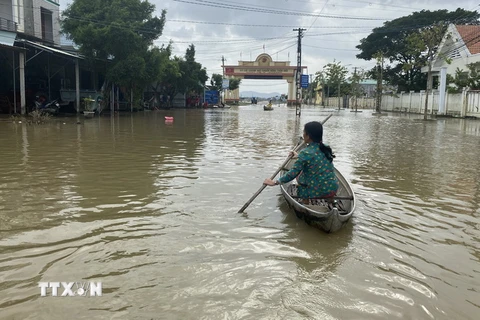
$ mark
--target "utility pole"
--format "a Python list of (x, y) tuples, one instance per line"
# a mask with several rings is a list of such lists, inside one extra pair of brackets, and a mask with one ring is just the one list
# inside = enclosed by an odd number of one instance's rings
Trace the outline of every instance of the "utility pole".
[(380, 53), (379, 60), (381, 60), (377, 62), (378, 71), (379, 71), (377, 75), (377, 84), (376, 109), (376, 113), (381, 113), (381, 106), (383, 90), (383, 53)]
[(293, 31), (298, 31), (298, 35), (297, 54), (297, 60), (296, 81), (296, 116), (300, 116), (301, 114), (301, 103), (300, 99), (301, 95), (301, 76), (302, 72), (301, 63), (301, 40), (303, 36), (303, 31), (307, 30), (306, 29), (300, 28), (296, 29), (293, 29)]
[(322, 84), (321, 88), (322, 92), (322, 105), (325, 109), (325, 97), (326, 99), (325, 92), (325, 81), (323, 73), (321, 78)]
[(224, 63), (226, 59), (225, 59), (223, 55), (222, 56), (222, 73), (223, 71), (222, 76), (222, 96), (224, 97), (221, 97), (221, 102), (224, 103), (225, 103), (225, 97), (224, 99), (225, 93), (225, 89), (223, 87), (223, 81), (225, 77), (225, 72)]
[(354, 101), (355, 105), (355, 112), (357, 112), (357, 99), (359, 88), (358, 89), (359, 83), (359, 79), (357, 79), (357, 67), (355, 67), (354, 70), (355, 87), (354, 89), (355, 99)]
[(338, 86), (338, 110), (342, 109), (341, 108), (341, 93), (340, 95), (341, 87), (341, 82), (339, 79)]
[[(312, 104), (313, 90), (313, 84), (312, 80), (313, 78), (313, 74), (308, 75), (310, 76), (310, 93), (309, 97), (310, 95), (309, 99), (310, 97), (310, 103), (308, 104)], [(315, 99), (313, 99), (314, 103), (315, 106)]]
[(223, 77), (225, 74), (224, 63), (226, 59), (225, 60), (224, 56), (222, 56), (222, 63)]

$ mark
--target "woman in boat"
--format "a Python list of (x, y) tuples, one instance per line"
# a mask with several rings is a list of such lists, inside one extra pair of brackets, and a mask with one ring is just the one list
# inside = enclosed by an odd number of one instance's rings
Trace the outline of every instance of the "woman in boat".
[(323, 127), (321, 123), (315, 121), (305, 124), (303, 134), (304, 142), (308, 145), (299, 153), (293, 152), (293, 156), (298, 158), (292, 168), (286, 174), (276, 181), (266, 178), (264, 184), (271, 186), (289, 182), (297, 177), (298, 187), (297, 192), (297, 196), (303, 199), (316, 198), (330, 198), (335, 196), (339, 186), (339, 184), (335, 174), (333, 162), (334, 155), (331, 148), (322, 142), (323, 136)]

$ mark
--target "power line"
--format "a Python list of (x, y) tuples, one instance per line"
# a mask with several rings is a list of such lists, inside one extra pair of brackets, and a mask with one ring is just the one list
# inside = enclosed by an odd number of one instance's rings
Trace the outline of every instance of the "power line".
[[(466, 43), (464, 42), (463, 44), (456, 48), (454, 48), (450, 50), (443, 54), (447, 55), (464, 47), (471, 43), (471, 42), (479, 39), (480, 35), (477, 36), (471, 39)], [(468, 17), (469, 13), (465, 13), (464, 15), (456, 19), (451, 22), (453, 25), (453, 22), (458, 21), (464, 18)], [(474, 9), (478, 7), (480, 7), (480, 5), (476, 5), (476, 6), (469, 10), (467, 11), (471, 11)], [(463, 36), (462, 39), (463, 41)]]
[(192, 4), (220, 8), (253, 12), (260, 13), (266, 13), (284, 15), (320, 17), (336, 19), (345, 19), (360, 20), (381, 21), (386, 19), (378, 18), (360, 17), (335, 15), (317, 14), (301, 11), (288, 10), (288, 11), (283, 10), (267, 9), (261, 9), (253, 7), (234, 5), (226, 5), (222, 3), (210, 1), (200, 0), (195, 0), (196, 2), (184, 0), (174, 0), (172, 1)]
[[(241, 49), (242, 51), (245, 49), (252, 51), (261, 50), (262, 46), (253, 47), (249, 46), (243, 46), (245, 47), (236, 48), (236, 50), (232, 51), (226, 51), (224, 50), (215, 52), (201, 53), (200, 51), (196, 51), (196, 53), (204, 59), (210, 57), (217, 57), (219, 53), (220, 54), (231, 53), (236, 52), (238, 53)], [(296, 42), (292, 45), (290, 45), (284, 48), (270, 54), (276, 54), (288, 49), (296, 44)], [(283, 41), (281, 42), (270, 45), (274, 47), (281, 45)]]
[(307, 45), (304, 44), (303, 46), (308, 47), (322, 49), (327, 50), (331, 50), (348, 51), (359, 51), (359, 49), (341, 49), (333, 48), (323, 47)]
[[(134, 28), (127, 26), (121, 26), (114, 24), (92, 19), (88, 19), (76, 17), (68, 17), (68, 19), (89, 22), (94, 23), (99, 25), (108, 26), (121, 29), (128, 30), (138, 31), (146, 33), (157, 33), (159, 32), (152, 29), (138, 28)], [(425, 25), (414, 25), (414, 26), (399, 28), (394, 28), (372, 32), (383, 33), (398, 32), (403, 31), (412, 30), (420, 28), (425, 27)], [(316, 34), (319, 35), (325, 35), (342, 34), (348, 33), (352, 34), (355, 32), (350, 31), (346, 32), (325, 34)], [(208, 24), (206, 23), (217, 24), (213, 22), (202, 22), (198, 21), (194, 23), (203, 23)], [(238, 25), (236, 24), (221, 23), (227, 25)], [(358, 27), (354, 29), (362, 29), (368, 27), (364, 27), (358, 28)], [(188, 20), (177, 20), (182, 21), (189, 22)], [(191, 43), (191, 41), (187, 41), (184, 43)], [(306, 35), (309, 36), (317, 36), (315, 35)], [(259, 26), (266, 26), (264, 25), (256, 25)], [(466, 13), (465, 17), (468, 15)], [(457, 19), (458, 21), (461, 17)], [(157, 42), (160, 40), (156, 40)]]
[[(107, 23), (97, 20), (71, 17), (69, 18), (81, 21), (87, 21), (98, 24), (108, 26), (129, 30), (140, 31), (147, 33), (154, 33), (153, 29), (134, 28), (127, 26), (122, 26), (114, 25), (111, 23)], [(268, 41), (276, 39), (287, 39), (286, 42), (292, 38), (284, 37), (286, 38), (276, 37), (272, 38), (256, 39), (252, 40), (248, 39), (219, 41), (217, 42), (226, 43), (237, 43), (241, 42), (248, 43), (253, 43), (259, 41)], [(403, 28), (389, 29), (378, 32), (380, 33), (386, 33), (399, 31), (406, 30), (411, 30), (423, 27), (426, 27), (425, 26), (418, 26), (412, 26)], [(339, 33), (332, 33), (320, 34), (306, 35), (309, 36), (325, 36), (339, 34), (353, 34), (364, 33), (362, 32), (343, 32)], [(200, 41), (195, 41), (192, 42), (204, 43), (216, 43), (213, 41)], [(174, 43), (193, 43), (190, 41), (174, 41)], [(208, 22), (202, 22), (208, 24), (220, 24), (222, 23)], [(276, 52), (276, 53), (281, 52), (293, 46), (293, 45)], [(313, 14), (316, 18), (315, 20), (322, 15), (317, 15)], [(167, 41), (159, 39), (154, 42)], [(269, 26), (267, 25), (250, 25), (253, 26)], [(463, 17), (467, 17), (470, 13), (466, 13)], [(225, 23), (225, 25), (240, 25), (238, 24), (229, 24)], [(475, 40), (475, 38), (468, 41), (469, 43)], [(343, 50), (341, 49), (334, 49), (330, 48), (330, 50)], [(317, 47), (324, 50), (328, 48)], [(344, 51), (351, 51), (345, 48)], [(349, 27), (341, 26), (344, 28), (351, 28)], [(455, 20), (463, 19), (461, 17)], [(189, 21), (187, 20), (178, 20), (181, 21)], [(460, 48), (468, 44), (464, 44), (463, 46), (459, 47)]]
[[(372, 34), (393, 33), (397, 33), (403, 31), (407, 31), (418, 30), (427, 27), (432, 26), (430, 25), (416, 25), (412, 26), (400, 28), (396, 28), (379, 30), (374, 30), (370, 33)], [(325, 36), (343, 34), (359, 34), (368, 33), (364, 31), (343, 31), (341, 32), (336, 32), (326, 33), (314, 34), (304, 35), (307, 37)], [(449, 23), (453, 23), (454, 21), (462, 19), (463, 18), (461, 18), (454, 20)]]
[[(216, 50), (212, 50), (210, 49), (207, 51), (196, 50), (196, 54), (199, 53), (218, 56), (218, 54), (239, 52), (241, 50), (253, 51), (262, 49), (262, 45), (254, 46), (249, 45), (251, 44), (247, 44), (240, 46), (236, 46), (235, 49), (229, 50), (224, 50), (220, 49)], [(275, 47), (280, 45), (286, 42), (289, 42), (293, 40), (291, 39), (287, 39), (289, 40), (284, 40), (271, 43), (267, 42), (269, 45), (269, 47)]]
[[(468, 45), (473, 44), (480, 42), (480, 34), (478, 34), (471, 39), (465, 42), (462, 36), (461, 37), (463, 42), (464, 43), (459, 46), (449, 50), (446, 52), (442, 54), (447, 55), (465, 47), (469, 48), (468, 47)], [(469, 34), (465, 36), (468, 36), (472, 34)]]
[[(218, 54), (222, 54), (236, 52), (242, 52), (243, 50), (250, 51), (250, 52), (259, 50), (263, 47), (260, 45), (256, 46), (252, 46), (248, 44), (243, 44), (239, 46), (235, 46), (235, 50), (226, 51), (222, 50), (214, 51), (210, 50), (204, 54), (201, 50), (196, 50), (196, 55), (202, 58), (202, 60), (206, 60), (210, 57), (215, 59), (209, 59), (215, 62), (218, 58)], [(291, 45), (288, 43), (293, 41), (293, 38), (285, 40), (277, 41), (272, 40), (267, 42), (269, 46), (274, 48), (283, 45), (287, 44), (288, 46), (281, 49), (276, 52), (270, 54), (276, 54), (280, 52), (284, 51), (296, 44), (296, 41)], [(200, 44), (195, 47), (197, 48), (201, 47), (202, 44)], [(183, 55), (183, 52), (179, 53)]]
[[(249, 43), (259, 41), (271, 40), (276, 39), (289, 39), (292, 37), (270, 37), (272, 38), (252, 39), (248, 39), (228, 40), (197, 40), (183, 41), (179, 41), (173, 40), (174, 43), (240, 43), (245, 42)], [(154, 40), (154, 42), (164, 41), (166, 40), (160, 39), (156, 39), (158, 40)]]
[[(306, 31), (307, 32), (310, 30), (317, 20), (318, 19), (318, 15), (314, 20), (312, 24), (310, 26)], [(324, 5), (320, 11), (319, 14), (321, 14), (325, 8), (329, 1), (330, 0), (326, 0), (325, 4)]]
[[(397, 6), (389, 4), (382, 4), (368, 1), (364, 1), (342, 0), (348, 2), (354, 2), (363, 3), (371, 5), (376, 5), (384, 8), (368, 8), (371, 10), (394, 11), (397, 12), (399, 11), (406, 12), (412, 12), (412, 10), (424, 10), (424, 8), (414, 8), (401, 6)], [(27, 8), (40, 9), (43, 7), (30, 6), (26, 6), (22, 4), (11, 4), (1, 3), (0, 6), (16, 7), (21, 8)], [(329, 6), (336, 7), (345, 7), (354, 9), (358, 8), (360, 9), (365, 7), (356, 7), (349, 5), (330, 4)], [(310, 4), (315, 3), (324, 3), (322, 2), (313, 1), (303, 0), (305, 1), (299, 0), (288, 0), (294, 2), (301, 2)], [(395, 8), (401, 8), (408, 9), (410, 10), (387, 9), (384, 7), (390, 8), (388, 7)], [(54, 11), (60, 11), (60, 7), (56, 6)], [(269, 8), (271, 7), (257, 6), (252, 7), (265, 8)], [(231, 3), (233, 2), (223, 1), (227, 3)]]
[(134, 28), (129, 26), (125, 26), (119, 25), (113, 22), (107, 23), (103, 21), (92, 19), (81, 18), (73, 16), (74, 17), (67, 17), (67, 19), (69, 19), (84, 22), (89, 22), (94, 24), (101, 25), (106, 27), (110, 27), (120, 29), (139, 32), (154, 34), (158, 33), (158, 31), (156, 31), (152, 28), (147, 29), (143, 28)]
[[(234, 40), (228, 41), (230, 40), (220, 40), (190, 41), (178, 41), (172, 40), (173, 43), (189, 43), (200, 44), (223, 43), (231, 43), (240, 44), (240, 47), (236, 46), (236, 50), (244, 48), (248, 48), (253, 49), (247, 44), (253, 43), (257, 43), (261, 41), (263, 42), (267, 41), (268, 42), (272, 42), (275, 40), (282, 40), (272, 43), (272, 45), (276, 45), (284, 43), (289, 41), (293, 39), (293, 35), (291, 36), (286, 36), (292, 32), (287, 32), (278, 37), (259, 39), (250, 39)], [(223, 49), (220, 53), (226, 53)], [(154, 40), (157, 41), (162, 41), (160, 40)]]
[[(111, 23), (106, 23), (103, 21), (74, 17), (68, 17), (68, 19), (76, 20), (85, 22), (89, 22), (100, 25), (126, 30), (137, 31), (145, 33), (157, 33), (159, 32), (152, 29), (138, 28), (134, 28), (127, 26), (123, 26)], [(428, 25), (411, 25), (413, 26), (398, 28), (390, 28), (382, 30), (375, 30), (371, 33), (390, 33), (395, 32), (408, 31), (422, 28)], [(328, 35), (347, 34), (364, 33), (366, 32), (342, 31), (344, 32), (339, 32), (319, 34), (309, 34), (304, 36), (319, 36)], [(340, 27), (324, 27), (327, 29), (332, 28), (336, 29), (345, 28), (350, 28), (359, 30), (362, 29), (369, 29), (373, 27), (348, 27), (342, 26)], [(213, 22), (201, 22), (199, 21), (195, 22), (191, 21), (193, 23), (217, 24)], [(230, 25), (234, 26), (238, 24), (218, 23), (219, 24)], [(289, 27), (287, 26), (282, 26), (270, 25), (273, 27)], [(267, 25), (251, 25), (261, 27)], [(177, 20), (179, 21), (191, 22), (186, 20)], [(262, 42), (269, 38), (261, 39)], [(451, 22), (462, 19), (463, 18), (459, 18)], [(191, 43), (191, 41), (187, 41), (184, 43)], [(337, 41), (343, 41), (341, 40), (334, 40)], [(374, 27), (375, 29), (380, 27)], [(161, 36), (169, 37), (165, 35)], [(154, 41), (160, 41), (158, 39)], [(241, 41), (246, 41), (244, 40), (238, 40)]]
[[(192, 23), (195, 24), (209, 24), (216, 25), (235, 26), (256, 27), (260, 27), (264, 28), (266, 27), (281, 28), (294, 28), (299, 27), (296, 25), (282, 25), (260, 24), (251, 24), (231, 23), (221, 22), (199, 21), (186, 20), (174, 19), (167, 19), (166, 22)], [(355, 28), (362, 29), (372, 29), (378, 26), (310, 26), (309, 28), (317, 29), (357, 29)], [(306, 26), (300, 26), (302, 28), (307, 28)]]
[[(356, 32), (350, 31), (346, 31), (342, 32), (334, 32), (328, 33), (310, 34), (304, 36), (307, 37), (318, 37), (323, 36), (340, 35), (347, 35), (364, 34), (368, 33), (371, 31), (367, 31), (359, 32), (361, 31)], [(359, 41), (354, 41), (357, 42)]]
[[(473, 12), (473, 10), (480, 6), (480, 5), (479, 5), (474, 6), (474, 7), (458, 17), (457, 18), (450, 21), (441, 21), (438, 23), (452, 24), (456, 25), (454, 24), (457, 22), (469, 17)], [(480, 35), (478, 35), (466, 43), (463, 44), (458, 47), (448, 51), (443, 54), (448, 54), (452, 52), (460, 49), (467, 45), (473, 41), (478, 40), (480, 41)], [(401, 30), (402, 31), (420, 30), (420, 29), (432, 26), (432, 24), (427, 25), (423, 24), (425, 25), (419, 25), (411, 27), (406, 27)], [(387, 29), (385, 30), (373, 30), (375, 31), (371, 34), (378, 33), (390, 33), (395, 32), (399, 29)], [(396, 31), (391, 31), (394, 30)]]
[[(371, 4), (380, 6), (385, 7), (399, 8), (410, 9), (410, 13), (413, 10), (423, 10), (426, 8), (418, 8), (403, 6), (394, 5), (389, 3), (388, 4), (375, 2), (371, 1), (353, 0), (344, 0), (342, 1), (357, 3), (362, 3), (367, 4), (371, 6)], [(292, 0), (295, 1), (297, 0)], [(343, 0), (339, 0), (341, 1)]]
[[(385, 4), (371, 1), (349, 0), (336, 0), (336, 2), (346, 2), (361, 3), (368, 4), (369, 6), (373, 5), (377, 5), (383, 7), (399, 8), (410, 9), (408, 12), (410, 12), (413, 10), (423, 10), (426, 8), (419, 8), (403, 6), (399, 6), (390, 4), (391, 3)], [(294, 2), (310, 3), (308, 4), (317, 3), (324, 3), (322, 2), (310, 0), (288, 0)], [(359, 8), (357, 7), (349, 6), (345, 5), (331, 4), (331, 6), (339, 6), (353, 8)], [(386, 9), (379, 9), (371, 8), (369, 9), (378, 10), (399, 11), (394, 9), (390, 10)], [(403, 12), (407, 12), (408, 11), (406, 10)]]

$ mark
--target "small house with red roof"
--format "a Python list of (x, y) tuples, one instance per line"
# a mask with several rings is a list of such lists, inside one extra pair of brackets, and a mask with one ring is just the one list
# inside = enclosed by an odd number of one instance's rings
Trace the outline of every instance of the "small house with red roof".
[[(458, 25), (450, 24), (443, 38), (432, 66), (433, 75), (435, 76), (439, 75), (441, 68), (447, 68), (447, 74), (454, 76), (457, 68), (466, 71), (468, 70), (467, 65), (476, 62), (480, 62), (480, 25)], [(426, 73), (428, 71), (428, 67), (424, 67), (421, 71)]]

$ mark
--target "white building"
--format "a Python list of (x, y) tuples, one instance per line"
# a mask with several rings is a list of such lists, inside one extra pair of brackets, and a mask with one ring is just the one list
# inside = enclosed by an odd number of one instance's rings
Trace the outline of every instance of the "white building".
[[(458, 25), (450, 24), (443, 38), (432, 66), (433, 75), (438, 76), (442, 68), (446, 68), (446, 73), (454, 76), (457, 68), (466, 71), (468, 70), (467, 64), (478, 62), (480, 61), (480, 25)], [(422, 72), (428, 72), (428, 67), (422, 68)]]
[[(439, 46), (434, 60), (432, 64), (432, 76), (439, 76), (439, 89), (438, 110), (439, 114), (445, 114), (446, 110), (446, 81), (447, 75), (455, 76), (457, 69), (465, 71), (468, 71), (468, 64), (480, 62), (480, 26), (476, 25), (458, 25), (450, 24)], [(424, 73), (428, 72), (428, 67), (424, 67), (420, 70)]]
[(5, 32), (15, 32), (19, 38), (23, 38), (37, 41), (39, 40), (45, 44), (49, 45), (60, 46), (59, 4), (59, 0), (0, 0), (0, 24), (1, 38), (5, 37)]

